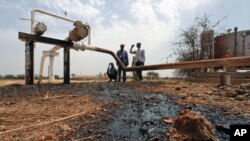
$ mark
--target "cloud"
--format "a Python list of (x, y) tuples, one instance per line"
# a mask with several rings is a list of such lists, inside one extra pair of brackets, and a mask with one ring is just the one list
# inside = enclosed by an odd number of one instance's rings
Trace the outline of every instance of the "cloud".
[(1, 49), (0, 56), (2, 57), (0, 63), (1, 68), (0, 71), (0, 75), (5, 74), (22, 74), (22, 73), (24, 70), (24, 44), (20, 43), (22, 42), (18, 40), (17, 33), (18, 33), (16, 30), (12, 29), (1, 29), (0, 27), (0, 31)]
[(26, 12), (27, 2), (28, 1), (22, 0), (17, 1), (19, 2), (6, 0), (1, 0), (0, 3), (0, 8), (6, 9), (9, 10), (16, 10), (20, 12), (20, 10), (23, 14), (24, 13)]
[(155, 21), (156, 21), (156, 16), (154, 8), (153, 10), (153, 5), (152, 5), (150, 0), (140, 0), (136, 1), (131, 4), (130, 11), (131, 15), (135, 18), (137, 23), (149, 25)]
[[(115, 1), (115, 5), (111, 1), (95, 0), (84, 1), (78, 0), (40, 0), (38, 4), (32, 5), (23, 4), (28, 10), (36, 6), (43, 8), (54, 13), (59, 13), (63, 14), (64, 10), (68, 13), (68, 17), (86, 22), (90, 24), (92, 28), (92, 44), (96, 46), (102, 47), (116, 52), (119, 48), (120, 43), (126, 44), (125, 50), (129, 50), (131, 44), (134, 44), (138, 42), (142, 42), (142, 48), (146, 50), (146, 64), (150, 64), (163, 63), (159, 61), (169, 54), (171, 49), (170, 44), (173, 40), (181, 26), (180, 18), (183, 13), (189, 10), (194, 10), (199, 6), (209, 2), (212, 0), (130, 0)], [(71, 51), (71, 73), (91, 75), (97, 74), (105, 71), (109, 62), (114, 62), (113, 58), (107, 55), (89, 51), (81, 52)], [(43, 15), (38, 15), (37, 18), (48, 24), (48, 30), (44, 35), (57, 38), (64, 39), (68, 32), (73, 26), (67, 25), (63, 22)], [(55, 59), (55, 74), (62, 74), (62, 59), (63, 55), (61, 49), (60, 56)], [(39, 70), (40, 59), (42, 50), (46, 50), (52, 47), (48, 47), (44, 48), (40, 43), (36, 50), (36, 70)], [(5, 40), (5, 45), (7, 45), (8, 38), (0, 35), (0, 40)], [(10, 46), (23, 46), (23, 43), (11, 43)], [(17, 31), (13, 32), (5, 31), (7, 32), (16, 38)], [(130, 60), (131, 61), (132, 55), (129, 54)], [(23, 5), (19, 1), (17, 4)], [(24, 57), (24, 52), (22, 52), (22, 57)], [(165, 70), (162, 74), (166, 75)]]
[(121, 42), (127, 45), (127, 50), (129, 50), (130, 45), (138, 42), (142, 42), (142, 46), (146, 51), (146, 64), (152, 64), (159, 63), (160, 60), (170, 54), (170, 50), (172, 50), (171, 43), (177, 35), (177, 31), (180, 30), (180, 16), (188, 10), (194, 10), (200, 5), (210, 2), (210, 0), (201, 1), (199, 0), (188, 0), (188, 2), (184, 2), (181, 0), (174, 1), (170, 0), (155, 1), (151, 0), (139, 0), (135, 1), (132, 1), (128, 7), (127, 12), (129, 12), (129, 17), (121, 19), (122, 18), (116, 18), (124, 15), (115, 15), (118, 13), (114, 13), (109, 17), (116, 17), (109, 26), (97, 25), (94, 28), (93, 38), (93, 43), (101, 46), (106, 45), (110, 49), (115, 51), (119, 49), (119, 45)]
[(44, 5), (48, 7), (49, 8), (58, 10), (56, 11), (58, 12), (62, 12), (66, 11), (70, 17), (71, 16), (81, 18), (83, 18), (88, 21), (99, 19), (100, 19), (101, 11), (100, 13), (99, 8), (102, 8), (105, 3), (103, 2), (105, 1), (97, 0), (91, 0), (88, 2), (83, 2), (79, 0), (52, 0), (54, 1), (48, 0), (41, 0), (39, 4)]

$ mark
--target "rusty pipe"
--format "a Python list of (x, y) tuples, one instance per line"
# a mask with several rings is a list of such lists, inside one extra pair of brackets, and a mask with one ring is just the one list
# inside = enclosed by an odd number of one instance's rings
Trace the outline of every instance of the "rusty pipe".
[(110, 54), (116, 61), (119, 66), (123, 69), (127, 69), (126, 68), (125, 66), (119, 58), (113, 51), (101, 48), (97, 47), (91, 47), (93, 46), (89, 47), (85, 47), (86, 50), (89, 50), (99, 52)]
[(250, 57), (236, 57), (230, 58), (214, 59), (195, 61), (191, 61), (175, 63), (162, 64), (148, 65), (144, 66), (126, 67), (124, 65), (114, 52), (113, 52), (109, 50), (97, 47), (85, 47), (85, 49), (99, 52), (106, 53), (112, 55), (117, 62), (121, 67), (123, 69), (127, 71), (146, 70), (153, 70), (172, 69), (176, 69), (195, 68), (216, 67), (226, 66), (227, 67), (233, 67), (246, 66), (250, 66)]
[(249, 60), (250, 62), (250, 57), (234, 57), (232, 58), (215, 59), (196, 61), (191, 61), (175, 63), (161, 64), (150, 65), (133, 67), (129, 67), (124, 70), (128, 71), (145, 70), (154, 70), (171, 69), (177, 69), (194, 68), (198, 68), (215, 67), (219, 67), (223, 66), (230, 67), (250, 66)]

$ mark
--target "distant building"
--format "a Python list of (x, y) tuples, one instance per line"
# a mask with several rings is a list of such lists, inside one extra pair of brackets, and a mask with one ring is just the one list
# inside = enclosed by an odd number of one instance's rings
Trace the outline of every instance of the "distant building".
[[(234, 32), (227, 34), (221, 35), (214, 38), (215, 44), (214, 53), (215, 58), (222, 58), (229, 52), (234, 56), (232, 57), (238, 56), (236, 57), (243, 56), (250, 56), (250, 30), (246, 30), (244, 31), (238, 31), (237, 34), (236, 47), (236, 51), (235, 48), (235, 34)], [(243, 45), (244, 43), (244, 47)]]

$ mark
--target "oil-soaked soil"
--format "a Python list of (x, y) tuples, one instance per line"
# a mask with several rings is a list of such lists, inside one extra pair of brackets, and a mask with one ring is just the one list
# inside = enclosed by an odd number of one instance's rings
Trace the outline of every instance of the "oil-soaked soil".
[[(137, 140), (142, 141), (146, 140), (153, 141), (157, 140), (161, 141), (168, 140), (166, 134), (166, 129), (172, 127), (172, 124), (167, 124), (163, 122), (163, 117), (175, 117), (181, 110), (186, 109), (190, 109), (194, 111), (200, 112), (206, 118), (218, 129), (215, 136), (219, 139), (223, 141), (229, 140), (228, 130), (230, 124), (250, 124), (250, 117), (248, 116), (229, 114), (225, 114), (229, 109), (199, 104), (189, 104), (179, 105), (174, 101), (182, 97), (170, 95), (164, 92), (161, 93), (159, 92), (137, 91), (131, 90), (131, 85), (124, 85), (121, 87), (122, 84), (108, 83), (100, 83), (96, 85), (101, 89), (88, 91), (87, 93), (95, 93), (97, 97), (97, 100), (104, 101), (116, 101), (118, 105), (107, 110), (111, 117), (106, 123), (101, 123), (98, 127), (104, 129), (105, 133), (96, 140)], [(78, 130), (73, 136), (78, 136), (83, 135), (82, 131)], [(144, 85), (146, 87), (151, 84), (145, 82), (140, 85)]]
[[(0, 114), (4, 117), (7, 110), (13, 110), (8, 108), (25, 105), (28, 109), (33, 101), (36, 105), (30, 108), (36, 109), (36, 114), (33, 115), (40, 121), (39, 117), (43, 117), (43, 119), (54, 113), (53, 118), (60, 117), (64, 117), (69, 115), (85, 109), (86, 114), (56, 124), (35, 129), (21, 132), (15, 134), (13, 133), (3, 139), (18, 140), (63, 140), (67, 141), (76, 140), (107, 140), (120, 141), (124, 140), (149, 141), (162, 141), (167, 140), (166, 130), (174, 125), (163, 123), (163, 117), (170, 117), (175, 118), (178, 113), (184, 109), (190, 109), (199, 112), (213, 124), (217, 129), (215, 137), (223, 141), (229, 140), (228, 130), (230, 124), (250, 124), (250, 115), (230, 111), (232, 110), (227, 107), (218, 106), (211, 104), (187, 102), (180, 103), (179, 99), (185, 99), (187, 98), (176, 94), (172, 91), (161, 90), (161, 83), (144, 81), (145, 82), (129, 82), (125, 83), (105, 82), (92, 82), (76, 83), (68, 85), (57, 84), (57, 85), (24, 86), (20, 85), (16, 86), (8, 86), (0, 88), (0, 95), (2, 99), (0, 102)], [(30, 113), (26, 115), (27, 110), (20, 108), (16, 108), (25, 119), (25, 115), (29, 117)], [(39, 110), (43, 110), (44, 106), (47, 106), (45, 111), (51, 111), (51, 114), (39, 112)], [(23, 134), (30, 134), (31, 132), (34, 138), (24, 138)], [(148, 89), (153, 86), (160, 89), (156, 91)], [(56, 107), (55, 103), (61, 106), (53, 111), (52, 107)], [(48, 95), (48, 90), (50, 93), (49, 99), (41, 99)], [(0, 122), (4, 125), (4, 118), (0, 118)], [(64, 114), (58, 111), (63, 107)], [(192, 90), (196, 90), (197, 86), (192, 86)], [(36, 134), (35, 131), (42, 133), (44, 135)], [(9, 130), (7, 125), (5, 130)], [(37, 104), (40, 103), (41, 107)], [(27, 96), (29, 98), (23, 98)], [(47, 105), (42, 105), (44, 103)], [(1, 140), (1, 131), (0, 138)]]

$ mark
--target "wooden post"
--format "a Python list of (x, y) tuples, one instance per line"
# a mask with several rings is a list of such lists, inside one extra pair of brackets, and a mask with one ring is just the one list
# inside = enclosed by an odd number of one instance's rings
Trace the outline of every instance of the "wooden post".
[(34, 84), (34, 41), (31, 40), (31, 41), (26, 42), (25, 47), (25, 83), (26, 85), (30, 85)]
[(70, 47), (66, 46), (64, 48), (64, 84), (70, 84)]

